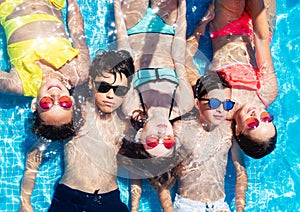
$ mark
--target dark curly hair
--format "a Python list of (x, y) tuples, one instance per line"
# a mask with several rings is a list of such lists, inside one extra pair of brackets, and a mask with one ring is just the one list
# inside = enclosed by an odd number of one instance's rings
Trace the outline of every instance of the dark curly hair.
[(69, 123), (57, 126), (51, 125), (45, 125), (41, 119), (38, 112), (36, 110), (33, 114), (33, 127), (32, 129), (33, 133), (39, 137), (43, 137), (47, 139), (54, 140), (64, 140), (74, 135), (75, 135), (75, 129), (74, 124), (72, 119)]
[(246, 134), (241, 133), (238, 135), (237, 135), (234, 133), (233, 132), (234, 137), (242, 150), (243, 150), (245, 154), (255, 159), (259, 159), (269, 154), (276, 148), (277, 138), (277, 130), (275, 126), (274, 124), (275, 132), (274, 136), (264, 141), (259, 140), (259, 141), (253, 139), (253, 138)]
[[(140, 163), (139, 164), (141, 167), (144, 166), (143, 162), (143, 159), (149, 159), (153, 157), (145, 150), (143, 145), (141, 143), (137, 143), (133, 141), (123, 138), (123, 142), (122, 146), (118, 152), (119, 154), (132, 159), (140, 159)], [(152, 186), (158, 191), (160, 191), (163, 189), (169, 189), (175, 184), (176, 180), (176, 175), (175, 170), (176, 169), (172, 168), (171, 169), (162, 174), (148, 178), (147, 179)], [(165, 158), (157, 158), (154, 163), (152, 168), (151, 166), (150, 168), (146, 166), (145, 165), (144, 170), (149, 170), (153, 169), (153, 167), (163, 167), (166, 162)], [(121, 157), (119, 157), (119, 164), (128, 168), (129, 167), (138, 164), (132, 164), (128, 163)], [(177, 161), (174, 155), (171, 157), (175, 160), (173, 162)], [(127, 160), (130, 161), (132, 160)]]
[(148, 118), (147, 112), (143, 111), (138, 109), (139, 110), (134, 110), (132, 113), (131, 118), (130, 116), (130, 121), (133, 128), (137, 131), (142, 128), (143, 128), (143, 127), (146, 122)]

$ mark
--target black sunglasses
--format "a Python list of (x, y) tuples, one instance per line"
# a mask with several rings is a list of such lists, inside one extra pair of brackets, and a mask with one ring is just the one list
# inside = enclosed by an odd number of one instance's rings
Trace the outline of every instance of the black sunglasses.
[(97, 91), (101, 93), (107, 93), (110, 89), (114, 89), (113, 90), (115, 94), (116, 95), (122, 97), (126, 95), (129, 89), (128, 87), (124, 86), (113, 86), (106, 82), (95, 82), (95, 86), (98, 87)]
[(215, 109), (219, 107), (222, 103), (223, 105), (224, 110), (228, 111), (232, 109), (234, 106), (235, 102), (231, 101), (232, 100), (227, 100), (222, 102), (218, 99), (214, 98), (208, 99), (204, 98), (200, 98), (197, 100), (202, 101), (208, 101), (208, 105), (211, 109)]

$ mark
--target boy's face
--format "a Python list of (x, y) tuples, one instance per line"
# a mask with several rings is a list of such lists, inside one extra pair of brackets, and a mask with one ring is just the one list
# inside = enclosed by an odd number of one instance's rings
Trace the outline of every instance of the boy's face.
[[(215, 125), (215, 126), (219, 125), (222, 121), (226, 119), (226, 118), (228, 111), (224, 109), (223, 104), (220, 104), (220, 106), (214, 109), (210, 108), (208, 103), (210, 102), (206, 101), (199, 101), (197, 98), (196, 102), (200, 115), (200, 119), (205, 123), (209, 125)], [(231, 96), (231, 90), (228, 88), (224, 89), (215, 89), (209, 92), (201, 98), (210, 99), (215, 98), (213, 99), (217, 99), (222, 102), (226, 100), (230, 100)]]
[[(121, 74), (117, 73), (116, 78), (113, 74), (109, 73), (105, 73), (104, 76), (98, 76), (94, 79), (96, 92), (95, 97), (95, 103), (102, 113), (111, 113), (117, 109), (122, 103), (128, 87), (128, 82), (127, 78), (123, 73)], [(100, 85), (100, 90), (99, 88)], [(112, 86), (114, 87), (109, 87)]]

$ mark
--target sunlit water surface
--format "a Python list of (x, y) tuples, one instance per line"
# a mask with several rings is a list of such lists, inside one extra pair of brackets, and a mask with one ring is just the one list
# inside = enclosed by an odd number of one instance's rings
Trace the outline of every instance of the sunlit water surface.
[[(300, 160), (299, 156), (300, 148), (300, 115), (298, 111), (300, 107), (300, 50), (299, 46), (300, 42), (300, 5), (299, 1), (278, 0), (277, 5), (277, 19), (276, 28), (272, 44), (272, 52), (276, 72), (279, 82), (279, 94), (277, 100), (271, 105), (270, 110), (275, 116), (275, 123), (278, 129), (278, 144), (276, 150), (265, 158), (258, 160), (246, 158), (247, 169), (249, 180), (246, 211), (300, 211)], [(31, 98), (11, 96), (0, 94), (0, 211), (16, 211), (19, 205), (20, 183), (24, 171), (25, 153), (36, 140), (30, 131), (30, 120), (31, 116), (30, 107)], [(78, 0), (84, 17), (87, 40), (92, 58), (98, 49), (108, 49), (108, 42), (114, 41), (113, 1)], [(54, 144), (46, 152), (43, 163), (39, 170), (36, 184), (32, 197), (32, 203), (35, 211), (47, 211), (55, 185), (62, 173), (61, 144)], [(192, 32), (193, 27), (203, 14), (208, 5), (208, 1), (188, 0), (188, 34)], [(161, 211), (157, 197), (147, 181), (143, 182), (144, 192), (141, 200), (140, 211)], [(226, 181), (226, 188), (227, 200), (234, 211), (234, 172), (232, 166), (229, 166)], [(0, 55), (1, 61), (0, 65), (1, 70), (10, 70), (5, 49), (5, 40), (2, 29), (0, 29)], [(129, 205), (128, 180), (119, 178), (122, 201)], [(201, 45), (201, 49), (209, 59), (211, 55), (210, 44), (207, 39)]]

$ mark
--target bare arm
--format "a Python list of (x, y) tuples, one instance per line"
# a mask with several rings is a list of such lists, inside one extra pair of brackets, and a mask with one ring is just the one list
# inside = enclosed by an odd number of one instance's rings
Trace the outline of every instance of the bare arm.
[(186, 63), (185, 61), (186, 67), (186, 72), (187, 70), (189, 80), (192, 86), (196, 85), (196, 81), (200, 78), (200, 74), (195, 65), (193, 59), (195, 55), (198, 50), (199, 45), (201, 36), (205, 34), (206, 27), (209, 22), (213, 19), (215, 15), (214, 10), (214, 3), (212, 3), (205, 14), (201, 19), (195, 28), (193, 34), (187, 39), (186, 48)]
[(27, 154), (25, 171), (24, 174), (21, 184), (21, 198), (20, 196), (21, 201), (19, 209), (20, 212), (33, 212), (33, 209), (30, 201), (33, 189), (34, 189), (35, 182), (38, 169), (42, 161), (42, 155), (45, 149), (46, 149), (50, 142), (47, 140), (39, 140), (31, 149)]
[(186, 4), (185, 0), (179, 0), (178, 11), (178, 17), (176, 23), (176, 28), (172, 46), (172, 55), (175, 67), (178, 77), (179, 81), (179, 85), (176, 92), (175, 100), (179, 108), (178, 114), (171, 118), (175, 118), (179, 115), (181, 115), (191, 110), (194, 105), (194, 101), (193, 94), (190, 82), (189, 82), (187, 73), (185, 67), (185, 60), (186, 38)]
[(200, 74), (197, 69), (194, 63), (193, 58), (198, 50), (198, 47), (200, 36), (199, 34), (198, 38), (199, 36), (199, 40), (194, 34), (196, 33), (197, 35), (197, 29), (195, 29), (194, 33), (187, 39), (186, 56), (186, 62), (185, 64), (188, 77), (189, 81), (192, 86), (196, 84), (197, 79), (199, 79), (201, 75)]
[[(122, 0), (114, 0), (114, 12), (116, 28), (116, 33), (118, 45), (118, 49), (122, 49), (128, 51), (133, 58), (134, 56), (130, 45), (129, 38), (129, 37), (127, 33), (127, 29), (124, 17), (121, 6), (123, 2)], [(122, 106), (122, 110), (125, 115), (131, 116), (133, 111), (136, 109), (140, 108), (140, 100), (137, 92), (136, 89), (135, 90), (131, 84), (131, 87), (128, 93), (124, 99)], [(136, 7), (134, 6), (133, 6), (129, 5), (130, 9)], [(135, 2), (131, 2), (132, 5)]]
[(235, 211), (240, 212), (244, 211), (244, 207), (246, 203), (246, 193), (248, 185), (248, 178), (244, 162), (244, 155), (242, 151), (236, 141), (233, 138), (233, 143), (231, 148), (232, 160), (235, 168), (236, 174), (235, 193), (236, 198), (235, 203), (237, 209)]
[(275, 73), (271, 54), (270, 45), (270, 37), (269, 39), (270, 34), (268, 22), (267, 17), (267, 10), (265, 7), (263, 0), (255, 0), (250, 2), (248, 6), (251, 11), (254, 30), (255, 55), (257, 63), (263, 78), (263, 83), (259, 92), (264, 99), (266, 99), (270, 105), (276, 98), (278, 93), (278, 85)]
[[(17, 71), (13, 66), (10, 71), (11, 72), (7, 72), (3, 70), (0, 70), (0, 91), (1, 93), (14, 94), (18, 94), (22, 95), (24, 94), (23, 90), (23, 86)], [(0, 0), (0, 4), (5, 1), (1, 0)], [(3, 51), (5, 51), (4, 48)], [(5, 58), (0, 58), (3, 59)]]
[(137, 90), (133, 88), (133, 87), (132, 83), (131, 86), (123, 101), (123, 104), (121, 106), (122, 108), (122, 112), (127, 116), (132, 116), (133, 111), (140, 108), (141, 110), (141, 105), (139, 96)]
[(132, 179), (131, 182), (131, 212), (138, 212), (139, 204), (141, 196), (142, 190), (141, 179)]
[(85, 37), (84, 28), (84, 23), (83, 18), (76, 0), (68, 0), (68, 16), (67, 18), (68, 30), (73, 43), (73, 47), (79, 49), (79, 53), (77, 57), (70, 63), (75, 63), (74, 67), (76, 68), (76, 71), (78, 75), (78, 80), (76, 84), (81, 84), (88, 80), (89, 71), (90, 59), (89, 52)]
[(133, 56), (129, 41), (129, 36), (128, 38), (127, 30), (123, 14), (121, 6), (122, 2), (122, 0), (114, 0), (114, 11), (116, 28), (116, 32), (118, 45), (118, 49), (121, 49), (126, 50)]
[(174, 212), (173, 205), (172, 206), (172, 201), (169, 189), (165, 188), (164, 188), (159, 191), (158, 192), (160, 203), (162, 207), (164, 212)]
[(12, 69), (11, 68), (10, 72), (7, 72), (0, 70), (0, 91), (1, 93), (12, 94), (17, 94), (22, 95), (24, 94), (23, 90), (23, 86), (17, 71), (13, 66)]
[[(172, 46), (172, 50), (171, 54), (174, 61), (176, 70), (177, 70), (177, 66), (178, 64), (180, 68), (181, 66), (181, 65), (185, 64), (185, 54), (184, 50), (186, 46), (186, 29), (187, 25), (186, 18), (186, 4), (185, 0), (178, 0), (178, 16), (176, 22), (175, 34), (173, 40)], [(184, 69), (179, 69), (184, 72)]]

